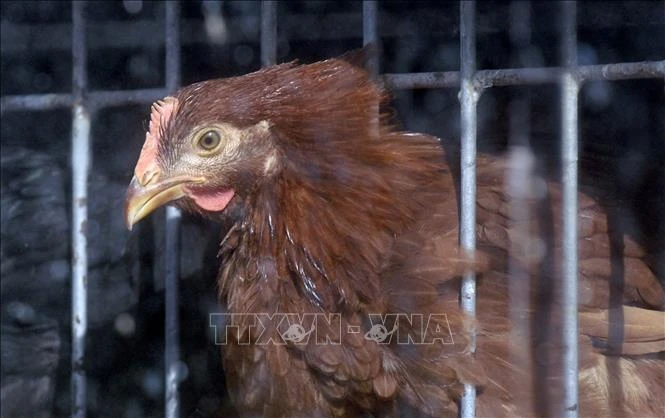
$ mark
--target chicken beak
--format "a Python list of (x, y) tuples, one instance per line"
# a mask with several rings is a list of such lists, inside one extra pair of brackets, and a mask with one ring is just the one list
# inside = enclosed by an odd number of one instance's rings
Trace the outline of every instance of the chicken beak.
[(196, 183), (200, 183), (205, 179), (188, 177), (178, 177), (155, 182), (149, 182), (143, 186), (135, 175), (129, 184), (126, 195), (125, 206), (125, 224), (130, 231), (135, 224), (158, 208), (170, 202), (184, 197), (186, 194), (185, 185)]

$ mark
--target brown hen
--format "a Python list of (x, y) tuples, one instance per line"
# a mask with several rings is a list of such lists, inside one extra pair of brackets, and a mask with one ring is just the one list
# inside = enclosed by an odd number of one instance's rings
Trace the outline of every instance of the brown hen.
[[(463, 255), (458, 246), (458, 199), (455, 176), (436, 137), (398, 131), (383, 112), (377, 119), (376, 110), (386, 104), (387, 96), (362, 70), (339, 58), (307, 65), (283, 64), (240, 77), (206, 81), (185, 87), (153, 106), (149, 131), (127, 195), (126, 220), (129, 227), (158, 207), (168, 202), (223, 223), (226, 230), (220, 245), (219, 294), (230, 315), (221, 336), (224, 369), (232, 399), (240, 415), (273, 417), (384, 416), (457, 416), (464, 382), (478, 387), (477, 416), (557, 416), (563, 414), (558, 272), (560, 234), (556, 222), (543, 222), (539, 217), (516, 219), (504, 184), (506, 159), (478, 157), (477, 251), (474, 257)], [(664, 405), (665, 295), (642, 247), (625, 237), (622, 258), (624, 269), (623, 299), (610, 310), (612, 267), (607, 217), (594, 200), (580, 195), (580, 413), (585, 416), (662, 416)], [(550, 220), (559, 220), (560, 186), (533, 180), (522, 193), (521, 204), (536, 213), (546, 206)], [(460, 277), (469, 268), (478, 275), (478, 318), (466, 318), (458, 306)], [(527, 298), (510, 309), (508, 273), (523, 280)], [(477, 351), (470, 352), (470, 332), (477, 332)], [(512, 322), (525, 317), (526, 328)]]

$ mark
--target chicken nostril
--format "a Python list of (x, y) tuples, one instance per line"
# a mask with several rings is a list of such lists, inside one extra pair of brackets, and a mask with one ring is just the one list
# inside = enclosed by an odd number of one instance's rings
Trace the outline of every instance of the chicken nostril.
[(149, 170), (145, 171), (143, 175), (139, 177), (140, 185), (145, 186), (158, 179), (159, 170), (155, 169), (147, 169)]

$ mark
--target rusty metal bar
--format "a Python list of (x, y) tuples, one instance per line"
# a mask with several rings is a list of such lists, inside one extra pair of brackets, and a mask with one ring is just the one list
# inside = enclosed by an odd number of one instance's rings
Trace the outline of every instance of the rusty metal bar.
[(578, 147), (578, 96), (580, 83), (577, 72), (576, 1), (566, 1), (561, 4), (562, 17), (561, 38), (562, 59), (564, 68), (561, 78), (561, 104), (562, 114), (561, 127), (562, 143), (561, 147), (562, 159), (562, 255), (563, 287), (562, 306), (564, 394), (564, 415), (569, 418), (576, 418), (578, 414), (578, 269), (577, 227)]
[[(476, 68), (475, 33), (475, 1), (460, 1), (460, 32), (461, 76), (460, 91), (461, 113), (461, 200), (460, 245), (466, 251), (471, 252), (475, 251), (476, 241), (475, 225), (476, 221), (475, 205), (476, 195), (476, 144), (477, 122), (477, 103), (480, 93), (474, 82), (474, 75)], [(476, 311), (476, 287), (475, 274), (472, 270), (464, 274), (461, 289), (461, 306), (463, 311), (470, 316), (474, 316)], [(461, 406), (461, 418), (470, 418), (475, 416), (476, 387), (465, 383)], [(470, 351), (475, 352), (475, 332), (471, 330)]]
[(86, 389), (85, 354), (87, 330), (87, 272), (88, 268), (87, 245), (87, 226), (88, 214), (87, 187), (90, 165), (90, 115), (85, 99), (85, 94), (87, 87), (87, 76), (86, 72), (87, 62), (85, 20), (85, 1), (72, 1), (72, 21), (73, 93), (74, 101), (71, 152), (72, 186), (72, 285), (71, 289), (72, 309), (72, 338), (71, 417), (82, 418), (86, 417)]

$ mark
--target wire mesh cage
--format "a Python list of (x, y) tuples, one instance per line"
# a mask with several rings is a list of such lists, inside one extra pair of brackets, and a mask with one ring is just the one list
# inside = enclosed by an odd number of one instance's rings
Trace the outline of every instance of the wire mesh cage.
[[(211, 341), (209, 315), (217, 310), (215, 281), (219, 231), (170, 207), (130, 234), (123, 227), (122, 208), (126, 184), (143, 139), (147, 105), (194, 81), (242, 74), (280, 62), (325, 59), (368, 44), (374, 45), (366, 67), (394, 96), (394, 106), (406, 129), (451, 139), (443, 145), (459, 152), (460, 246), (472, 252), (476, 246), (476, 153), (505, 154), (516, 164), (506, 181), (516, 199), (532, 177), (554, 178), (561, 183), (561, 211), (548, 217), (561, 230), (560, 257), (561, 329), (558, 335), (543, 334), (562, 341), (563, 408), (567, 416), (578, 415), (578, 305), (584, 296), (577, 276), (586, 265), (577, 244), (582, 213), (579, 189), (606, 204), (611, 232), (637, 240), (651, 256), (648, 268), (662, 290), (665, 285), (665, 114), (665, 11), (662, 2), (349, 2), (204, 1), (155, 3), (129, 0), (121, 2), (2, 2), (2, 416), (202, 416), (234, 414), (226, 392), (217, 348)], [(535, 331), (519, 314), (530, 292), (519, 268), (509, 269), (513, 323)], [(471, 315), (484, 308), (475, 304), (476, 278), (471, 271), (461, 281), (461, 307)], [(462, 417), (476, 416), (476, 387), (467, 384), (459, 406)], [(616, 301), (628, 265), (612, 262), (609, 297)], [(515, 203), (512, 216), (543, 218)], [(539, 382), (535, 390), (547, 391), (547, 382)]]

